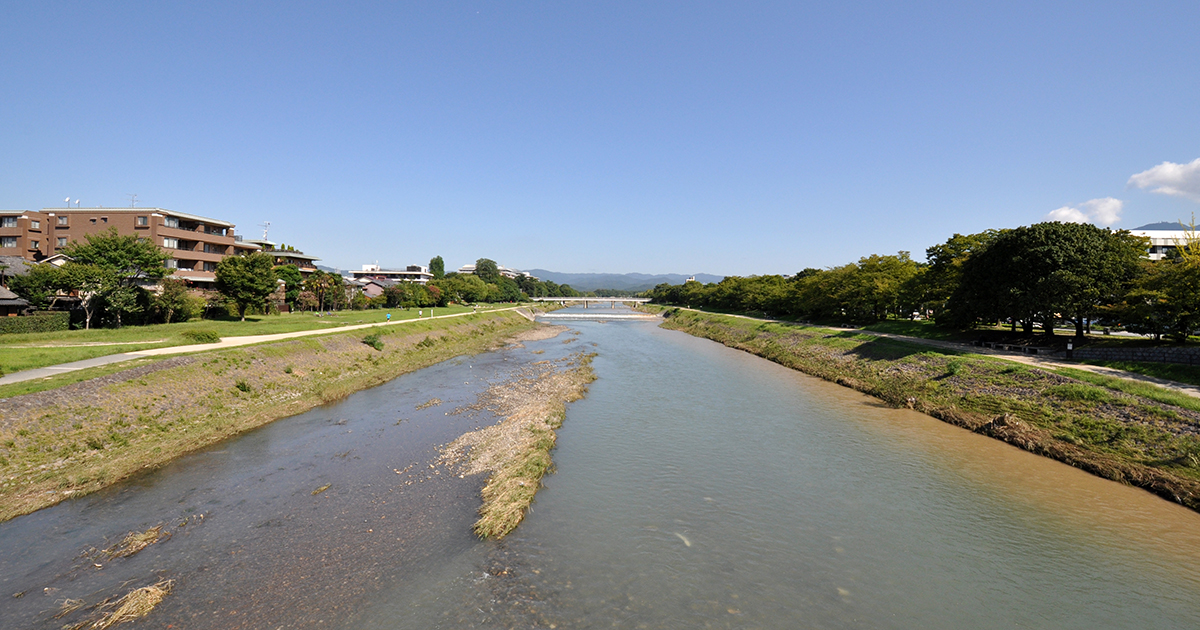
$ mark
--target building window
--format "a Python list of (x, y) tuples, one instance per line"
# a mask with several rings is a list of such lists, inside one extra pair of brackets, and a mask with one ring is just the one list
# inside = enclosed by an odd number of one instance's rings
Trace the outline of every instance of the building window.
[(169, 249), (179, 249), (179, 240), (176, 238), (163, 238), (163, 247)]
[(164, 226), (172, 228), (179, 228), (179, 222), (178, 218), (174, 217), (166, 217), (164, 221)]
[(215, 272), (217, 266), (216, 263), (210, 262), (204, 262), (203, 270), (210, 272)]
[(55, 219), (57, 219), (57, 225), (63, 226), (68, 225), (68, 216), (63, 216), (59, 216)]
[(3, 237), (0, 237), (0, 248), (16, 248), (18, 245), (17, 241), (17, 237), (13, 236), (7, 236)]
[(35, 250), (39, 249), (40, 242), (36, 240), (31, 240), (30, 243), (30, 249)]
[(178, 261), (172, 258), (166, 260), (164, 264), (166, 268), (173, 269), (179, 269)]
[(30, 229), (40, 230), (40, 221), (35, 220), (31, 220), (30, 225)]
[(57, 237), (57, 247), (64, 247), (67, 245), (68, 241), (68, 237)]
[(102, 217), (101, 218), (101, 222), (106, 223), (108, 222), (108, 217), (104, 216)]
[(140, 227), (148, 226), (148, 216), (138, 216), (136, 219), (136, 225)]
[(0, 219), (0, 227), (9, 228), (13, 228), (18, 227), (18, 217), (7, 216)]

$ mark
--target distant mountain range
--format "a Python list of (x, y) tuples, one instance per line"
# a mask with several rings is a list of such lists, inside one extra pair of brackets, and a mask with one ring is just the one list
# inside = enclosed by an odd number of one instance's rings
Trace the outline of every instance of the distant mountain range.
[(1178, 221), (1173, 222), (1169, 221), (1148, 224), (1134, 228), (1135, 231), (1145, 230), (1152, 231), (1156, 230), (1177, 231), (1189, 229), (1191, 226), (1188, 224), (1182, 224)]
[[(690, 276), (681, 274), (664, 274), (656, 275), (636, 273), (620, 274), (590, 273), (565, 273), (539, 269), (524, 270), (544, 281), (551, 281), (557, 284), (567, 284), (579, 291), (591, 291), (599, 289), (613, 289), (631, 291), (642, 291), (650, 289), (661, 283), (680, 284), (686, 281)], [(719, 282), (725, 277), (711, 274), (695, 274), (695, 280), (701, 283)]]

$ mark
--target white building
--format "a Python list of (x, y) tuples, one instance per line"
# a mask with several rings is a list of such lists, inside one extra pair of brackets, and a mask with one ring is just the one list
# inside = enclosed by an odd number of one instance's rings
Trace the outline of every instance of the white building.
[(1163, 222), (1143, 226), (1130, 230), (1131, 235), (1148, 238), (1150, 242), (1148, 257), (1152, 260), (1161, 260), (1178, 248), (1187, 244), (1194, 235), (1177, 222)]
[[(497, 265), (497, 269), (501, 276), (507, 277), (514, 280), (523, 277), (527, 277), (533, 280), (538, 280), (538, 278), (528, 273), (518, 270), (508, 268), (503, 266)], [(468, 264), (458, 268), (457, 273), (467, 275), (475, 275), (476, 264)]]
[(433, 279), (433, 275), (426, 266), (410, 265), (401, 270), (382, 269), (378, 264), (364, 264), (361, 270), (353, 270), (349, 273), (356, 279), (376, 279), (419, 283), (424, 284)]

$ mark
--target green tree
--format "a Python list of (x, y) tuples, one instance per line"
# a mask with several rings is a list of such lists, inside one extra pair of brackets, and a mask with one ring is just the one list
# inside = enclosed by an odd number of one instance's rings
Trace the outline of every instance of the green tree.
[(1010, 317), (1031, 332), (1034, 321), (1041, 321), (1048, 336), (1053, 335), (1054, 322), (1061, 316), (1074, 322), (1076, 336), (1083, 337), (1086, 321), (1095, 316), (1103, 306), (1120, 302), (1139, 271), (1139, 261), (1146, 248), (1145, 240), (1131, 235), (1126, 231), (1115, 232), (1087, 224), (1046, 222), (1002, 232), (982, 250), (970, 256), (963, 265), (960, 287), (951, 300), (951, 308), (958, 309), (970, 319), (992, 320)]
[(80, 305), (85, 315), (85, 329), (89, 329), (94, 316), (104, 305), (105, 297), (114, 287), (119, 286), (117, 277), (112, 271), (93, 264), (88, 264), (72, 261), (60, 268), (61, 280), (61, 286), (67, 287), (76, 292), (80, 300)]
[(182, 280), (167, 278), (160, 283), (161, 291), (152, 300), (152, 308), (160, 319), (165, 323), (170, 323), (178, 321), (186, 321), (200, 315), (203, 305), (203, 300), (189, 294), (186, 282)]
[(496, 262), (490, 259), (484, 258), (480, 258), (476, 262), (474, 274), (482, 280), (486, 284), (495, 284), (501, 276)]
[(19, 296), (27, 301), (35, 308), (42, 309), (52, 306), (57, 299), (56, 295), (60, 288), (64, 288), (65, 279), (59, 268), (49, 264), (32, 264), (26, 274), (11, 276), (8, 281), (8, 287)]
[(282, 265), (274, 267), (274, 272), (277, 278), (284, 281), (285, 285), (285, 300), (289, 305), (294, 306), (303, 285), (303, 277), (299, 269), (294, 265)]
[(246, 309), (250, 306), (266, 306), (268, 296), (275, 290), (276, 278), (272, 257), (262, 252), (256, 252), (246, 256), (228, 256), (219, 263), (216, 270), (216, 289), (235, 304), (241, 321), (245, 321)]
[(341, 308), (347, 301), (344, 284), (341, 276), (318, 270), (309, 276), (304, 283), (305, 290), (312, 292), (317, 298), (319, 310), (323, 311), (327, 309), (334, 310)]
[(923, 276), (922, 289), (924, 293), (922, 300), (933, 313), (935, 318), (941, 318), (946, 314), (948, 302), (961, 283), (963, 265), (973, 253), (983, 250), (1000, 232), (993, 230), (969, 235), (955, 234), (944, 243), (929, 247), (926, 251), (927, 271)]
[(430, 272), (433, 276), (434, 279), (442, 279), (445, 275), (445, 267), (443, 258), (439, 255), (431, 258), (429, 265)]
[(141, 280), (158, 280), (174, 272), (164, 266), (170, 255), (160, 249), (150, 240), (131, 235), (123, 236), (113, 227), (107, 231), (96, 234), (88, 234), (83, 241), (74, 241), (62, 249), (62, 253), (70, 257), (74, 262), (85, 265), (94, 265), (109, 272), (118, 284), (131, 286)]

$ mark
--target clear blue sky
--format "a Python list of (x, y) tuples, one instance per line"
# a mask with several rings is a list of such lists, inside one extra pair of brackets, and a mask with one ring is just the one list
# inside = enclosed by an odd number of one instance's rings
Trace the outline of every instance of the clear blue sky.
[(141, 204), (222, 218), (252, 236), (269, 220), (272, 240), (294, 245), (334, 266), (423, 264), (439, 253), (452, 268), (485, 256), (508, 266), (571, 272), (764, 274), (843, 264), (873, 253), (922, 252), (953, 234), (1074, 217), (1124, 227), (1189, 217), (1200, 201), (1200, 65), (1196, 57), (1200, 2), (483, 2), (447, 2), (5, 2), (0, 17), (0, 207), (26, 209), (60, 205), (68, 195), (86, 205), (125, 206), (136, 192)]

